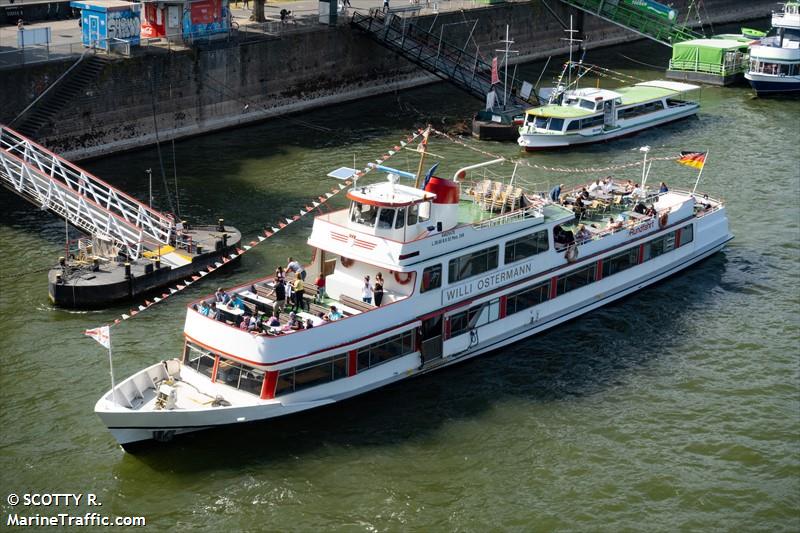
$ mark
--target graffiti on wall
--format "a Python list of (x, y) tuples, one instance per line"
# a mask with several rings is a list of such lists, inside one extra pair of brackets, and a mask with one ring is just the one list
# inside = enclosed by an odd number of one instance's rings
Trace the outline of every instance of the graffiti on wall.
[(140, 17), (136, 13), (129, 11), (121, 11), (117, 12), (112, 12), (108, 13), (107, 28), (107, 38), (111, 39), (115, 38), (131, 40), (134, 43), (138, 43), (140, 34)]

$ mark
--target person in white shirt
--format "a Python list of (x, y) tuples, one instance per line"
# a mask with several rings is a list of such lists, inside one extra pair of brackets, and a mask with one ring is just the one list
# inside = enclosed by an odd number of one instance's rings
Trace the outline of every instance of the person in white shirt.
[(631, 194), (634, 197), (642, 197), (644, 196), (644, 192), (643, 190), (637, 182)]
[(362, 300), (366, 303), (372, 304), (373, 293), (372, 288), (370, 282), (370, 278), (368, 275), (364, 277), (364, 284), (362, 287)]
[(295, 274), (300, 274), (301, 279), (304, 281), (306, 277), (306, 272), (300, 263), (289, 256), (287, 263), (286, 272), (291, 272)]
[(605, 180), (603, 184), (603, 192), (606, 194), (611, 194), (613, 190), (613, 180), (610, 176), (605, 179)]
[(589, 185), (588, 191), (590, 194), (594, 194), (596, 192), (600, 189), (600, 184), (599, 180), (595, 180), (594, 182)]

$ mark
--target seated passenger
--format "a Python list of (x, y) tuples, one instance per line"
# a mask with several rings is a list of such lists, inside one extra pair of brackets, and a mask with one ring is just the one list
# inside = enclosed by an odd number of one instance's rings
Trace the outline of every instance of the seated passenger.
[(215, 302), (222, 302), (223, 300), (223, 296), (225, 293), (221, 287), (219, 287), (215, 292)]
[(220, 321), (224, 321), (223, 317), (222, 312), (217, 306), (217, 302), (214, 302), (211, 304), (211, 308), (209, 312), (209, 316), (214, 318), (215, 320)]
[(239, 325), (239, 329), (244, 330), (242, 331), (247, 331), (249, 327), (249, 318), (251, 318), (247, 315), (244, 315)]
[(305, 329), (312, 329), (314, 326), (312, 321), (311, 318), (307, 318), (305, 324)]
[(587, 241), (592, 239), (592, 233), (588, 230), (586, 228), (584, 224), (580, 224), (577, 229), (578, 230), (575, 236), (575, 241), (582, 242)]
[(333, 322), (331, 321), (336, 321), (342, 318), (342, 314), (341, 313), (336, 307), (337, 306), (331, 306), (330, 311), (327, 315), (327, 320)]
[(233, 296), (233, 297), (230, 305), (235, 308), (237, 308), (243, 311), (245, 310), (245, 307), (244, 303), (238, 295), (239, 294), (237, 294)]
[(656, 210), (653, 205), (651, 205), (646, 209), (645, 214), (647, 216), (656, 216), (657, 213)]
[(611, 230), (612, 231), (619, 229), (621, 229), (623, 225), (623, 221), (615, 221), (613, 217), (610, 217), (608, 223), (607, 229)]
[(286, 326), (290, 329), (295, 330), (302, 329), (302, 325), (295, 312), (293, 310), (289, 315), (289, 320)]
[(280, 326), (280, 322), (278, 317), (274, 312), (269, 319), (267, 323), (267, 326), (272, 327), (278, 327)]
[(637, 203), (633, 210), (635, 213), (644, 215), (646, 213), (647, 209), (644, 203), (640, 202), (638, 203)]

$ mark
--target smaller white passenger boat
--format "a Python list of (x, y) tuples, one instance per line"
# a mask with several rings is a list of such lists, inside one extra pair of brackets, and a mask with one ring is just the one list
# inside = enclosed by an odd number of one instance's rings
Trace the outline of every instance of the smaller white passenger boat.
[(685, 99), (685, 92), (700, 88), (696, 85), (662, 80), (654, 80), (612, 90), (595, 88), (584, 88), (565, 91), (560, 97), (560, 101), (526, 111), (525, 121), (519, 130), (518, 144), (529, 151), (573, 146), (610, 140), (694, 115), (700, 104)]
[(800, 94), (800, 2), (786, 2), (783, 12), (772, 14), (772, 27), (768, 36), (762, 39), (759, 44), (750, 47), (750, 69), (745, 73), (745, 77), (759, 96), (775, 94)]

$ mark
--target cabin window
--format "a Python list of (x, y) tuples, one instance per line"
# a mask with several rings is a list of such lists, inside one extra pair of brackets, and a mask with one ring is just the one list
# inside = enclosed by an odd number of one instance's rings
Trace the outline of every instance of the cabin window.
[(403, 227), (405, 223), (406, 215), (406, 208), (401, 208), (397, 210), (397, 216), (395, 220), (395, 229), (398, 229)]
[(639, 247), (637, 246), (603, 260), (603, 277), (607, 277), (632, 267), (638, 264), (639, 254)]
[(543, 230), (514, 240), (508, 241), (505, 246), (505, 264), (524, 259), (548, 250), (549, 248), (547, 231)]
[(352, 222), (374, 228), (379, 209), (374, 206), (357, 202), (353, 202), (351, 206), (350, 220)]
[(675, 232), (671, 232), (661, 237), (644, 244), (644, 251), (643, 260), (646, 261), (654, 258), (671, 251), (675, 248)]
[(440, 287), (442, 279), (442, 268), (441, 264), (427, 267), (423, 270), (420, 292), (423, 293)]
[(589, 128), (597, 126), (604, 124), (604, 119), (602, 115), (595, 116), (584, 119), (581, 120), (581, 128)]
[(580, 120), (572, 120), (568, 123), (567, 127), (567, 131), (572, 131), (579, 130), (580, 128)]
[(414, 204), (408, 208), (407, 223), (408, 226), (412, 226), (418, 224), (418, 212), (419, 208), (418, 204)]
[(580, 106), (581, 108), (594, 111), (595, 109), (595, 102), (588, 100), (580, 100)]
[(488, 271), (497, 268), (498, 264), (498, 246), (493, 246), (449, 261), (448, 283), (454, 283)]
[(548, 128), (549, 130), (558, 131), (562, 131), (563, 129), (564, 119), (560, 118), (551, 118), (550, 121)]
[(506, 314), (508, 315), (519, 312), (547, 301), (549, 297), (550, 285), (549, 281), (530, 288), (507, 295)]
[(556, 294), (561, 295), (589, 284), (595, 281), (596, 277), (596, 263), (592, 263), (592, 264), (583, 268), (572, 271), (558, 278)]
[(536, 117), (535, 121), (534, 123), (536, 128), (545, 129), (547, 128), (548, 118), (546, 117)]
[(234, 388), (258, 395), (260, 394), (264, 375), (263, 371), (242, 364), (231, 360), (221, 358), (218, 368), (216, 378), (216, 382), (225, 384)]
[(415, 350), (414, 341), (414, 334), (413, 329), (358, 349), (357, 355), (358, 367), (359, 371), (364, 370), (397, 358), (412, 352)]
[(395, 209), (387, 208), (380, 208), (380, 214), (378, 220), (378, 229), (391, 229), (393, 226), (395, 214)]
[(684, 226), (681, 230), (680, 246), (691, 243), (693, 239), (693, 225)]
[(417, 204), (419, 207), (419, 222), (424, 222), (428, 221), (430, 217), (431, 207), (431, 203), (430, 201)]
[(187, 344), (186, 347), (184, 362), (187, 366), (208, 377), (211, 378), (216, 357), (216, 355), (191, 344)]
[(495, 321), (499, 318), (499, 299), (474, 306), (469, 309), (450, 316), (450, 336), (453, 337), (460, 335), (471, 329), (482, 326)]
[(347, 354), (345, 353), (280, 371), (277, 381), (275, 395), (286, 394), (346, 377), (347, 373)]

